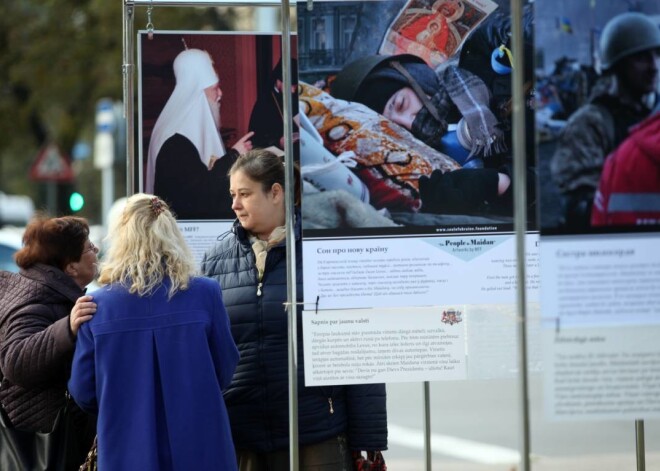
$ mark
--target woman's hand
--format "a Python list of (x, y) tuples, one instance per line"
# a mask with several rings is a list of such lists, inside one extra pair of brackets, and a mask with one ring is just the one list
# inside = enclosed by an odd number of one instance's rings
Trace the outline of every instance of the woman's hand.
[(70, 314), (70, 328), (75, 338), (79, 328), (83, 323), (88, 321), (92, 318), (97, 306), (93, 301), (93, 296), (88, 295), (78, 298)]

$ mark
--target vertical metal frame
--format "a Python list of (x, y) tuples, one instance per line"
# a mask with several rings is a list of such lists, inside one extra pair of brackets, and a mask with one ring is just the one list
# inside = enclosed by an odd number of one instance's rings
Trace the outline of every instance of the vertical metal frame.
[(423, 385), (424, 413), (424, 453), (425, 471), (431, 471), (432, 467), (432, 459), (431, 436), (430, 395), (430, 382), (426, 381)]
[[(194, 1), (124, 0), (123, 15), (123, 65), (122, 63), (124, 114), (126, 119), (127, 195), (133, 195), (136, 189), (135, 180), (136, 159), (135, 146), (135, 122), (134, 115), (135, 87), (134, 20), (135, 6), (177, 6), (184, 7), (217, 6), (277, 6), (281, 7), (282, 29), (283, 82), (285, 90), (291, 90), (291, 44), (290, 9), (289, 0), (275, 1), (226, 0), (222, 1)], [(297, 311), (295, 233), (294, 229), (295, 219), (295, 195), (294, 164), (292, 159), (285, 159), (285, 185), (287, 241), (287, 312), (288, 328), (289, 394), (290, 470), (298, 471), (298, 402)], [(293, 156), (292, 125), (292, 105), (290, 93), (283, 93), (283, 106), (285, 146), (285, 155)]]
[(123, 62), (122, 66), (123, 80), (123, 90), (124, 116), (126, 120), (126, 154), (127, 158), (126, 189), (128, 196), (135, 194), (135, 182), (134, 171), (136, 163), (135, 160), (135, 146), (134, 131), (135, 127), (134, 116), (134, 47), (133, 43), (134, 27), (134, 7), (132, 2), (124, 2), (123, 15)]
[(517, 282), (518, 356), (519, 384), (520, 462), (520, 470), (525, 471), (530, 471), (530, 431), (529, 394), (527, 338), (526, 264), (526, 252), (525, 241), (527, 224), (526, 171), (525, 101), (524, 92), (524, 72), (525, 66), (522, 16), (523, 4), (522, 0), (511, 0), (511, 26), (513, 57), (512, 83), (513, 115), (514, 203), (514, 223), (516, 242)]
[(298, 438), (298, 348), (297, 342), (298, 320), (296, 261), (295, 206), (295, 184), (293, 156), (294, 152), (292, 137), (292, 103), (290, 90), (292, 85), (291, 62), (291, 33), (289, 0), (282, 0), (281, 7), (281, 27), (282, 35), (281, 48), (283, 88), (283, 120), (285, 160), (285, 180), (287, 271), (287, 314), (288, 336), (289, 384), (289, 430), (290, 444), (289, 448), (290, 466), (290, 471), (298, 471), (299, 467)]
[(644, 426), (644, 420), (636, 420), (635, 423), (636, 449), (636, 457), (637, 471), (645, 471), (645, 449)]

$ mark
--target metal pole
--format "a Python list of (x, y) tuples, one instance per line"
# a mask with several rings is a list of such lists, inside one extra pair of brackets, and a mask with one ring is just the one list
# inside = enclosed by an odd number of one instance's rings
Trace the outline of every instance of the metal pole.
[(288, 0), (282, 0), (281, 7), (281, 35), (283, 92), (283, 120), (285, 160), (285, 180), (287, 244), (287, 277), (288, 297), (287, 301), (288, 327), (289, 391), (289, 434), (290, 444), (289, 451), (291, 471), (298, 471), (299, 467), (298, 446), (298, 396), (297, 313), (295, 233), (294, 228), (295, 195), (294, 164), (293, 160), (294, 152), (292, 137), (292, 108), (291, 91), (292, 79), (291, 75), (290, 20), (290, 9)]
[(46, 196), (48, 212), (51, 216), (57, 216), (58, 207), (57, 200), (57, 193), (58, 187), (56, 182), (52, 181), (48, 181), (46, 184), (46, 192), (47, 192)]
[(126, 191), (128, 197), (135, 193), (135, 147), (134, 130), (135, 126), (134, 119), (134, 56), (133, 51), (134, 11), (133, 2), (126, 0), (124, 5), (123, 14), (123, 64), (122, 68), (123, 76), (123, 88), (124, 116), (126, 120), (126, 157), (127, 161), (126, 184)]
[(513, 120), (514, 193), (514, 224), (516, 237), (517, 283), (517, 303), (519, 363), (520, 419), (521, 440), (520, 445), (520, 463), (522, 471), (530, 471), (530, 442), (527, 355), (526, 282), (526, 264), (525, 241), (527, 221), (526, 208), (526, 153), (525, 130), (524, 63), (524, 49), (522, 29), (522, 0), (511, 0), (512, 45), (514, 62), (512, 76)]
[(114, 163), (101, 171), (102, 175), (102, 223), (107, 229), (109, 222), (108, 216), (114, 200)]
[[(293, 152), (291, 114), (292, 108), (291, 98), (290, 43), (290, 9), (288, 0), (276, 1), (203, 1), (191, 2), (181, 1), (175, 2), (144, 0), (138, 1), (125, 0), (123, 15), (123, 76), (124, 112), (126, 120), (127, 180), (127, 195), (135, 194), (134, 86), (133, 23), (134, 5), (151, 6), (281, 6), (282, 18), (282, 55), (284, 91), (283, 98), (285, 153), (289, 158), (285, 159), (285, 184), (287, 220), (287, 282), (288, 290), (287, 309), (289, 346), (288, 350), (289, 368), (289, 402), (290, 462), (292, 471), (298, 471), (298, 399), (297, 395), (298, 385), (297, 377), (298, 371), (297, 346), (297, 313), (295, 233), (294, 228), (294, 193)], [(141, 188), (141, 171), (139, 171)]]
[(644, 426), (644, 420), (635, 420), (636, 442), (636, 451), (637, 467), (637, 471), (645, 471), (645, 449)]
[(423, 383), (424, 387), (424, 439), (425, 461), (425, 471), (431, 471), (432, 467), (431, 433), (430, 404), (430, 383), (427, 381)]

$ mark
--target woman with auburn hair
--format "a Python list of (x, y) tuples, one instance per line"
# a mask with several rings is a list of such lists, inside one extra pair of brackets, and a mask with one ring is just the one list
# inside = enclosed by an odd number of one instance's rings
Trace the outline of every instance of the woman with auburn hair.
[[(24, 443), (35, 441), (35, 449), (30, 451), (29, 456), (21, 456), (20, 447), (11, 450), (7, 443), (0, 457), (0, 469), (39, 469), (43, 466), (59, 470), (77, 470), (93, 441), (95, 430), (94, 421), (68, 400), (66, 386), (79, 327), (90, 319), (96, 309), (91, 296), (85, 296), (85, 288), (96, 276), (98, 250), (89, 239), (89, 227), (86, 220), (76, 217), (49, 218), (45, 216), (38, 216), (27, 225), (23, 235), (23, 246), (15, 255), (15, 260), (20, 269), (19, 273), (0, 272), (0, 396), (2, 419), (6, 427), (14, 429)], [(40, 456), (41, 448), (36, 445), (47, 432), (57, 441), (67, 427), (71, 430), (66, 447), (57, 444), (55, 456)]]
[[(288, 333), (286, 309), (287, 291), (286, 223), (284, 167), (282, 159), (269, 151), (259, 149), (247, 152), (238, 158), (229, 171), (232, 206), (237, 218), (231, 231), (206, 253), (202, 262), (202, 271), (219, 282), (224, 295), (234, 337), (242, 355), (233, 380), (225, 393), (240, 471), (289, 471)], [(302, 342), (302, 309), (298, 309), (298, 366), (299, 462), (301, 471), (329, 471), (362, 469), (362, 450), (382, 464), (381, 451), (387, 449), (387, 421), (385, 384), (317, 387), (305, 387)], [(302, 302), (302, 250), (300, 213), (296, 210), (294, 224), (298, 304)], [(369, 469), (385, 469), (375, 466)]]
[(195, 261), (167, 204), (154, 195), (137, 194), (127, 199), (123, 212), (112, 224), (109, 234), (110, 246), (101, 268), (99, 282), (108, 284), (94, 294), (98, 307), (93, 321), (85, 325), (79, 334), (69, 387), (72, 396), (81, 408), (98, 416), (98, 468), (106, 470), (149, 469), (153, 470), (206, 469), (236, 470), (236, 460), (222, 390), (229, 385), (238, 360), (238, 353), (230, 333), (228, 320), (218, 283), (195, 275)]

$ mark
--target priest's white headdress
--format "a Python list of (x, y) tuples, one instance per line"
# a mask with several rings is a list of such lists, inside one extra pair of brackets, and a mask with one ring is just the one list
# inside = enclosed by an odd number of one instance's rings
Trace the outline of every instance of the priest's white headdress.
[(176, 83), (175, 88), (158, 118), (154, 126), (150, 141), (147, 163), (145, 193), (153, 193), (157, 157), (165, 141), (175, 134), (181, 134), (191, 141), (199, 153), (200, 159), (207, 167), (212, 156), (220, 158), (225, 154), (225, 149), (220, 136), (204, 90), (218, 83), (218, 77), (213, 66), (213, 62), (209, 54), (205, 51), (197, 49), (188, 49), (183, 51), (175, 58), (173, 66)]

